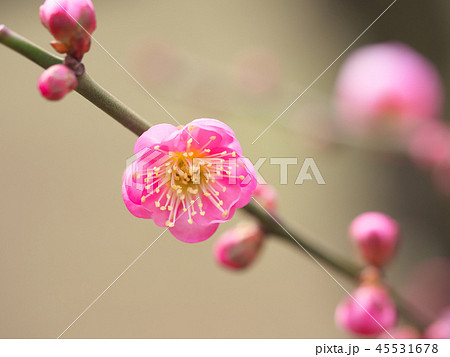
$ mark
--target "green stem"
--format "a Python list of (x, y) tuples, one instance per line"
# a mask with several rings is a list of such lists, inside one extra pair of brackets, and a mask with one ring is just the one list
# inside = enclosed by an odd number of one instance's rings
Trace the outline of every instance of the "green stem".
[(333, 255), (329, 252), (325, 252), (324, 248), (318, 248), (311, 243), (311, 239), (306, 239), (304, 234), (301, 235), (286, 227), (278, 218), (273, 216), (266, 211), (254, 204), (249, 204), (242, 209), (256, 218), (260, 221), (266, 233), (281, 237), (288, 243), (289, 243), (295, 247), (309, 253), (316, 259), (335, 269), (349, 278), (358, 281), (361, 270), (361, 268), (352, 263), (341, 258)]
[[(147, 130), (150, 126), (144, 119), (111, 94), (92, 79), (86, 72), (85, 74), (78, 78), (78, 84), (76, 91), (95, 105), (138, 136)], [(53, 55), (14, 32), (10, 30), (4, 25), (0, 25), (0, 42), (8, 47), (24, 56), (45, 69), (53, 65), (63, 63), (63, 59)]]
[[(286, 228), (284, 224), (253, 203), (241, 208), (259, 220), (266, 232), (282, 238), (286, 241), (318, 261), (338, 271), (358, 283), (361, 268), (346, 260), (336, 256), (312, 244), (312, 240), (303, 238), (305, 237)], [(150, 127), (146, 121), (94, 81), (86, 73), (78, 79), (76, 91), (135, 134), (139, 136)], [(5, 25), (0, 25), (0, 42), (44, 68), (57, 64), (63, 63), (62, 59), (51, 54), (10, 30)], [(394, 291), (393, 295), (402, 316), (421, 330), (423, 325), (414, 317), (415, 315), (399, 295)]]

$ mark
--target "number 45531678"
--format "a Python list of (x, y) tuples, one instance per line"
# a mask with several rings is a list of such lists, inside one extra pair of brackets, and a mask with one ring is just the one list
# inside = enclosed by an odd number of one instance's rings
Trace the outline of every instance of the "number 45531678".
[(376, 348), (377, 352), (385, 354), (390, 353), (396, 354), (395, 353), (403, 354), (404, 353), (416, 353), (418, 354), (430, 352), (433, 353), (438, 353), (438, 344), (409, 344), (387, 343), (384, 344), (379, 344)]

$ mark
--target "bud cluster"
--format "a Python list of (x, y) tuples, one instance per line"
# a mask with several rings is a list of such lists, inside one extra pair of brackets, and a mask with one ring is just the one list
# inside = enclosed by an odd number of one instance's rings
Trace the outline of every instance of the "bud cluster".
[(361, 284), (351, 295), (338, 306), (335, 317), (337, 324), (346, 330), (359, 335), (379, 335), (396, 325), (397, 313), (395, 305), (389, 294), (388, 289), (384, 286), (381, 276), (381, 269), (393, 256), (397, 248), (399, 237), (399, 227), (396, 221), (383, 213), (375, 212), (367, 212), (356, 217), (350, 225), (349, 232), (350, 237), (362, 257), (368, 266), (363, 271), (360, 276)]
[(81, 76), (84, 72), (84, 67), (81, 61), (85, 53), (89, 51), (91, 42), (91, 34), (95, 30), (96, 26), (95, 10), (91, 0), (45, 0), (44, 4), (40, 6), (40, 16), (42, 24), (48, 29), (55, 39), (51, 44), (57, 52), (67, 54), (63, 65), (54, 65), (45, 70), (39, 79), (38, 86), (41, 93), (47, 100), (61, 100), (67, 93), (76, 88), (77, 84), (77, 77)]

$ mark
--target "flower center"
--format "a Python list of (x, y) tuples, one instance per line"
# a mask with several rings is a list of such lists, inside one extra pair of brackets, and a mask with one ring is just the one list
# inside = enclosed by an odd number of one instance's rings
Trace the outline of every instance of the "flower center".
[(238, 166), (235, 152), (222, 151), (213, 155), (208, 147), (217, 137), (211, 136), (209, 141), (201, 148), (192, 148), (192, 137), (187, 142), (186, 151), (180, 152), (165, 151), (158, 145), (154, 146), (153, 150), (161, 153), (165, 156), (162, 160), (158, 160), (157, 165), (138, 175), (138, 179), (143, 176), (145, 184), (145, 192), (141, 199), (142, 203), (154, 195), (154, 205), (162, 211), (166, 210), (170, 212), (166, 227), (173, 227), (177, 218), (182, 214), (187, 214), (189, 224), (193, 224), (193, 217), (197, 214), (203, 216), (207, 213), (204, 209), (207, 202), (209, 209), (219, 210), (223, 218), (228, 217), (228, 210), (223, 208), (224, 203), (221, 196), (227, 190), (221, 179), (238, 180), (244, 180), (244, 176), (237, 176), (233, 174)]

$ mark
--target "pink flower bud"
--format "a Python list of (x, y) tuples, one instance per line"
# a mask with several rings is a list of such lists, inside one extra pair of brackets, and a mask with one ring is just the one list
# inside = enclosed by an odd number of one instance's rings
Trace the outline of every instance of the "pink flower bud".
[(270, 212), (274, 212), (276, 210), (278, 201), (278, 196), (277, 192), (274, 187), (268, 184), (258, 184), (253, 194), (253, 196), (264, 208)]
[(52, 45), (59, 53), (68, 53), (80, 61), (83, 55), (89, 50), (91, 42), (90, 36), (96, 28), (95, 10), (91, 0), (45, 0), (44, 4), (40, 8), (40, 16), (42, 24), (49, 30), (56, 40)]
[(239, 269), (247, 267), (256, 257), (261, 247), (263, 239), (263, 233), (259, 225), (253, 222), (241, 222), (240, 224), (230, 230), (226, 231), (223, 235), (219, 237), (214, 247), (214, 254), (217, 261), (225, 267), (233, 269)]
[(376, 212), (367, 212), (356, 217), (351, 223), (349, 231), (350, 236), (355, 243), (365, 260), (370, 264), (379, 267), (386, 263), (393, 255), (397, 246), (399, 238), (399, 227), (395, 220), (382, 213)]
[(39, 89), (41, 93), (46, 99), (51, 100), (58, 100), (63, 98), (67, 93), (76, 88), (77, 84), (77, 79), (74, 73), (70, 69), (63, 65), (59, 64), (60, 65), (53, 65), (43, 72), (39, 78), (38, 85)]
[(428, 327), (424, 334), (425, 338), (432, 339), (450, 339), (450, 309), (446, 309), (441, 315), (439, 319), (435, 321), (432, 325)]
[(378, 286), (368, 285), (362, 285), (352, 292), (353, 300), (350, 296), (338, 305), (335, 315), (335, 322), (342, 328), (353, 333), (363, 335), (376, 335), (381, 333), (395, 325), (397, 317), (396, 309), (394, 304), (385, 289)]
[(396, 327), (388, 331), (390, 333), (389, 334), (385, 332), (381, 334), (378, 338), (383, 339), (391, 339), (392, 337), (396, 339), (419, 339), (421, 338), (421, 334), (414, 328), (410, 326), (403, 326), (401, 327)]
[(346, 128), (357, 132), (366, 131), (380, 124), (380, 118), (393, 119), (395, 124), (410, 124), (433, 118), (439, 117), (443, 109), (443, 92), (442, 85), (439, 75), (433, 65), (421, 55), (409, 47), (401, 43), (392, 42), (366, 46), (357, 50), (346, 60), (339, 74), (336, 85), (336, 108), (340, 119)]

